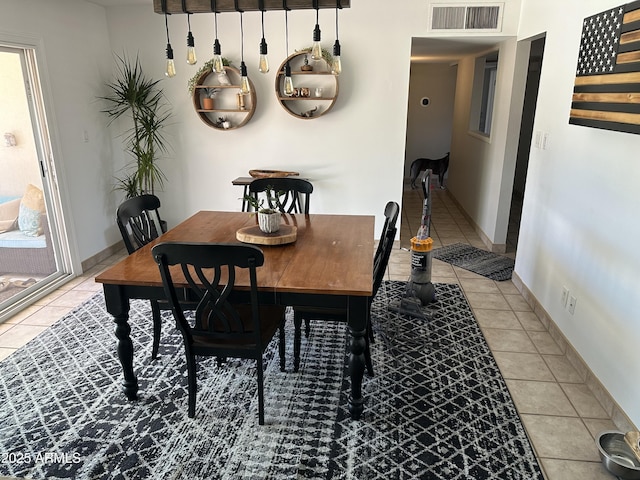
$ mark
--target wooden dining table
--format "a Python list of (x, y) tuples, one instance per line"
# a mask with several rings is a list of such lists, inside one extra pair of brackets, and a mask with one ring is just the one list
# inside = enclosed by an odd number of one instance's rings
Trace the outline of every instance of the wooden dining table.
[[(374, 216), (360, 215), (283, 214), (282, 223), (296, 227), (296, 239), (293, 243), (269, 246), (258, 245), (264, 251), (265, 264), (257, 270), (257, 279), (261, 302), (290, 306), (317, 306), (343, 308), (348, 312), (350, 394), (348, 407), (352, 419), (359, 419), (363, 411), (362, 381), (365, 367), (364, 355), (369, 311), (367, 299), (373, 292)], [(257, 224), (256, 215), (243, 212), (200, 211), (156, 239), (98, 275), (95, 280), (103, 285), (106, 309), (114, 317), (117, 342), (117, 354), (123, 370), (123, 390), (129, 400), (137, 399), (139, 385), (133, 368), (134, 348), (130, 337), (129, 312), (131, 299), (166, 299), (158, 267), (151, 254), (151, 249), (155, 244), (167, 241), (222, 243), (240, 243), (236, 238), (236, 231)], [(244, 287), (241, 280), (238, 288)]]

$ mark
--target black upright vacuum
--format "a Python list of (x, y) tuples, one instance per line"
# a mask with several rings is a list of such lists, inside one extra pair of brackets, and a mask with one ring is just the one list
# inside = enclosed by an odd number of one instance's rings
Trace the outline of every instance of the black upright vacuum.
[(430, 182), (431, 170), (426, 170), (422, 178), (422, 187), (424, 195), (424, 201), (420, 227), (416, 236), (411, 239), (411, 274), (407, 284), (405, 296), (398, 302), (389, 305), (390, 309), (400, 313), (422, 318), (426, 320), (430, 317), (422, 308), (435, 301), (435, 290), (431, 280), (432, 254), (433, 241), (430, 235), (431, 203)]

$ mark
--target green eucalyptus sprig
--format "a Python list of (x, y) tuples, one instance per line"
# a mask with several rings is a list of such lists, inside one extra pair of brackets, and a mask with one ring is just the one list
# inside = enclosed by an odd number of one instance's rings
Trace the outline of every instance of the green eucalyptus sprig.
[[(322, 48), (322, 55), (323, 59), (327, 62), (328, 65), (332, 65), (333, 61), (333, 57), (332, 53), (328, 50), (324, 48)], [(300, 50), (296, 50), (296, 53), (309, 53), (312, 51), (312, 47), (308, 47)]]
[[(213, 59), (210, 59), (202, 65), (198, 71), (189, 79), (188, 84), (188, 90), (190, 95), (193, 95), (194, 90), (197, 83), (201, 76), (207, 72), (211, 72), (213, 69)], [(230, 60), (224, 57), (223, 56), (222, 61), (224, 66), (230, 66), (232, 65)]]

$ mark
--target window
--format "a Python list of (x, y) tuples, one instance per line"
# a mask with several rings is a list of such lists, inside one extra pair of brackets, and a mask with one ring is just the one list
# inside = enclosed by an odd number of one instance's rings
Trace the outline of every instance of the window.
[(497, 75), (498, 59), (498, 52), (493, 52), (485, 56), (476, 58), (470, 116), (470, 123), (469, 127), (471, 131), (490, 138)]

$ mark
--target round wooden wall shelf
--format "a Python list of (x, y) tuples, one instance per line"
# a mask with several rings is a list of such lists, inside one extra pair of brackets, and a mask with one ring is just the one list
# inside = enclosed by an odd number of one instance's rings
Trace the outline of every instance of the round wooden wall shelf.
[[(329, 64), (323, 59), (316, 61), (311, 60), (310, 52), (304, 51), (292, 54), (283, 61), (278, 70), (275, 80), (275, 86), (276, 98), (284, 109), (294, 117), (308, 120), (317, 118), (329, 112), (337, 100), (339, 89), (338, 77), (331, 73)], [(284, 80), (285, 76), (284, 69), (287, 62), (290, 62), (291, 71), (294, 87), (297, 92), (295, 96), (285, 96), (284, 91)], [(306, 64), (305, 56), (308, 60), (308, 65), (314, 69), (310, 71), (302, 70)]]
[[(239, 96), (241, 74), (239, 70), (233, 67), (225, 66), (225, 70), (230, 84), (221, 83), (216, 73), (211, 70), (205, 71), (197, 80), (193, 93), (193, 102), (194, 108), (200, 119), (210, 127), (219, 130), (233, 130), (243, 126), (254, 116), (257, 100), (253, 83), (249, 80), (251, 90), (250, 94)], [(207, 96), (207, 92), (212, 89), (219, 89), (213, 100), (213, 108), (204, 108), (204, 101)], [(228, 124), (224, 124), (220, 119), (225, 119)]]

